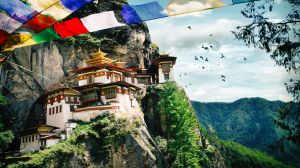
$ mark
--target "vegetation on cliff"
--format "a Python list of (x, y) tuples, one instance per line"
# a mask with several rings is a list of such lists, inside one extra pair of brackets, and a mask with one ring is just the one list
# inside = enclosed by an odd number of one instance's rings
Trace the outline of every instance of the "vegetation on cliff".
[[(13, 140), (14, 136), (12, 131), (8, 130), (8, 124), (3, 120), (9, 120), (8, 122), (10, 121), (8, 117), (6, 117), (7, 115), (6, 109), (5, 106), (8, 105), (9, 102), (8, 101), (1, 93), (0, 96), (0, 154), (5, 151), (8, 147), (8, 146)], [(4, 118), (5, 116), (6, 118)]]
[(72, 134), (70, 138), (48, 149), (44, 150), (40, 152), (27, 154), (26, 156), (31, 158), (30, 160), (25, 162), (21, 162), (14, 164), (9, 165), (8, 167), (15, 168), (29, 167), (31, 168), (54, 167), (86, 167), (96, 165), (113, 165), (112, 155), (115, 150), (117, 150), (124, 141), (126, 136), (134, 131), (134, 127), (125, 120), (121, 120), (109, 115), (105, 115), (98, 117), (89, 123), (80, 122)]
[(173, 167), (199, 167), (201, 158), (200, 159), (199, 136), (199, 129), (196, 116), (183, 90), (178, 88), (177, 84), (170, 82), (163, 85), (162, 86), (158, 93), (159, 96), (158, 109), (160, 112), (162, 123), (162, 127), (166, 141), (165, 149), (164, 150), (168, 160), (169, 164)]

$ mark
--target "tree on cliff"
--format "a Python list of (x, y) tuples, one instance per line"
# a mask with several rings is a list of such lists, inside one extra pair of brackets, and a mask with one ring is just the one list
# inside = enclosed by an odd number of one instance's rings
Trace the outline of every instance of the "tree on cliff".
[[(252, 45), (266, 51), (275, 62), (278, 66), (282, 66), (290, 73), (300, 74), (300, 9), (300, 0), (286, 0), (282, 3), (289, 3), (290, 7), (289, 13), (279, 22), (273, 22), (266, 17), (266, 14), (272, 12), (274, 4), (274, 0), (265, 0), (264, 2), (258, 3), (248, 3), (245, 8), (241, 12), (247, 19), (252, 19), (252, 23), (248, 25), (238, 27), (233, 33), (237, 39), (244, 42), (248, 46)], [(299, 79), (290, 79), (290, 83), (285, 83), (288, 92), (293, 96), (296, 103), (292, 103), (285, 107), (281, 110), (278, 119), (275, 120), (275, 124), (285, 131), (286, 133), (282, 140), (288, 140), (296, 144), (300, 144), (300, 80)]]
[(163, 85), (163, 87), (159, 93), (160, 101), (159, 99), (158, 107), (162, 120), (162, 127), (165, 128), (165, 137), (167, 141), (166, 149), (165, 149), (168, 161), (172, 167), (200, 167), (201, 157), (200, 155), (199, 128), (197, 120), (193, 110), (190, 104), (183, 91), (179, 89), (175, 83), (170, 82)]
[(6, 130), (5, 126), (2, 120), (4, 119), (2, 118), (4, 111), (5, 107), (8, 103), (8, 101), (4, 96), (0, 94), (0, 154), (4, 152), (8, 147), (8, 146), (12, 141), (14, 137), (12, 131), (8, 130)]

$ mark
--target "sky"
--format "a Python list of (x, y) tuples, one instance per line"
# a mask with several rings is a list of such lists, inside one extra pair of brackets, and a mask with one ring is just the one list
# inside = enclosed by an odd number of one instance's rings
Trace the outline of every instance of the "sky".
[[(240, 4), (229, 6), (216, 9), (159, 19), (146, 22), (149, 28), (152, 42), (158, 45), (161, 53), (167, 53), (178, 58), (175, 67), (175, 73), (176, 81), (185, 89), (191, 100), (206, 102), (231, 102), (243, 97), (261, 97), (270, 100), (292, 101), (292, 97), (287, 92), (284, 85), (291, 78), (298, 78), (293, 74), (287, 73), (283, 67), (276, 66), (274, 61), (262, 50), (252, 47), (248, 47), (240, 41), (236, 40), (231, 32), (239, 25), (245, 25), (251, 21), (244, 18), (240, 12), (244, 8), (246, 4)], [(276, 0), (276, 5), (273, 12), (267, 16), (274, 20), (281, 20), (290, 8), (280, 0)], [(208, 63), (202, 60), (196, 61), (194, 56), (208, 58)], [(129, 0), (129, 4), (140, 4), (141, 0)], [(213, 46), (212, 50), (207, 51), (202, 48), (202, 45), (207, 46)], [(221, 79), (221, 74), (226, 77), (225, 83)], [(221, 59), (221, 52), (227, 59)], [(186, 27), (191, 26), (191, 31)]]

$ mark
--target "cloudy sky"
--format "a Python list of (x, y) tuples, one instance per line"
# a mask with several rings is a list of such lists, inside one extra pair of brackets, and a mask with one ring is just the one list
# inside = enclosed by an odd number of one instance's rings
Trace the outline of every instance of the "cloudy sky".
[[(244, 25), (251, 22), (242, 16), (240, 12), (246, 4), (240, 4), (238, 5), (230, 6), (207, 11), (175, 16), (151, 21), (147, 21), (151, 36), (153, 42), (160, 47), (160, 51), (177, 57), (177, 62), (175, 68), (175, 74), (177, 82), (183, 86), (191, 99), (204, 102), (231, 102), (244, 97), (261, 97), (270, 100), (275, 100), (290, 101), (292, 99), (286, 91), (284, 85), (290, 78), (295, 76), (287, 73), (282, 67), (276, 66), (274, 61), (263, 51), (252, 47), (248, 48), (241, 42), (236, 40), (231, 32), (237, 25)], [(270, 19), (279, 20), (287, 13), (289, 7), (277, 0), (277, 4), (274, 11), (268, 16)], [(196, 62), (194, 56), (208, 58), (208, 62), (201, 60)], [(206, 46), (210, 45), (213, 46), (213, 50), (207, 51), (202, 48), (202, 45)], [(130, 4), (139, 4), (138, 0), (130, 0)], [(222, 83), (221, 75), (226, 76), (226, 81)], [(222, 52), (228, 59), (220, 59)], [(191, 26), (191, 31), (186, 27)], [(246, 56), (246, 61), (243, 60)]]

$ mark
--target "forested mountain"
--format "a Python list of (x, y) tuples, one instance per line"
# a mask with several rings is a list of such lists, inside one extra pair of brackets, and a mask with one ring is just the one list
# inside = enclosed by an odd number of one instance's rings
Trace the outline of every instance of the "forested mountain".
[(270, 146), (281, 137), (282, 132), (277, 128), (273, 122), (273, 120), (278, 113), (276, 112), (286, 103), (279, 101), (270, 101), (260, 98), (245, 98), (229, 103), (223, 103), (219, 102), (213, 103), (204, 103), (193, 101), (192, 103), (197, 115), (199, 121), (203, 126), (210, 127), (214, 130), (218, 138), (240, 143), (248, 147), (253, 148), (270, 153), (277, 158), (284, 160), (286, 162), (300, 165), (300, 148), (290, 143), (285, 144), (285, 153), (280, 153), (282, 152), (272, 150)]

